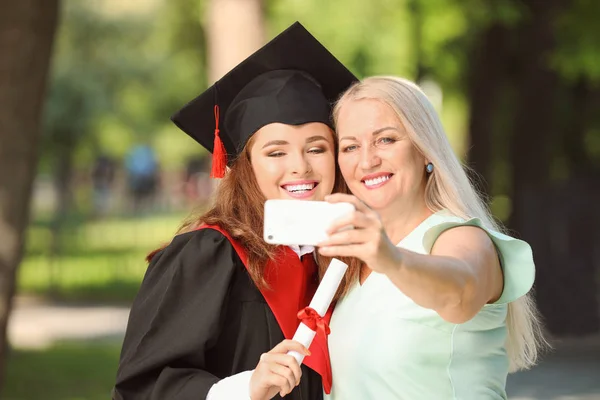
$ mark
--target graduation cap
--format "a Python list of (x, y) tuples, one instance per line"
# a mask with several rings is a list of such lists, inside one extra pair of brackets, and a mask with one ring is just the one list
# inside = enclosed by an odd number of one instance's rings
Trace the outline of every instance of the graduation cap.
[(238, 65), (205, 91), (173, 115), (171, 119), (177, 126), (213, 154), (212, 177), (223, 177), (226, 164), (231, 165), (254, 133), (267, 124), (278, 122), (290, 125), (298, 125), (311, 122), (321, 122), (331, 127), (331, 105), (357, 78), (305, 29), (300, 23), (296, 22)]

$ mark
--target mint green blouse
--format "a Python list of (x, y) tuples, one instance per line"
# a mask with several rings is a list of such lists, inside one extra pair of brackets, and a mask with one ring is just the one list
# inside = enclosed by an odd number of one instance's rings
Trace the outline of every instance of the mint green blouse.
[[(445, 321), (435, 311), (418, 306), (397, 288), (385, 275), (372, 272), (362, 285), (356, 284), (336, 306), (332, 317), (329, 344), (333, 376), (332, 394), (324, 396), (326, 400), (358, 400), (375, 399), (434, 400), (457, 399), (463, 400), (506, 399), (505, 387), (509, 362), (505, 348), (507, 304), (526, 294), (533, 285), (535, 272), (531, 248), (523, 241), (484, 228), (497, 247), (504, 275), (504, 287), (502, 295), (496, 303), (487, 305), (471, 320), (462, 324), (453, 324)], [(453, 227), (468, 225), (482, 227), (479, 219), (462, 220), (446, 211), (441, 211), (430, 216), (401, 241), (397, 246), (422, 254), (428, 254), (439, 235), (444, 231)]]

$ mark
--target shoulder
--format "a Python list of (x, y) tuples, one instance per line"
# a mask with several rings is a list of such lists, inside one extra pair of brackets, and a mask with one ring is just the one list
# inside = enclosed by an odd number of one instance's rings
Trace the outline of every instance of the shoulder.
[(423, 246), (426, 252), (431, 252), (435, 245), (435, 251), (439, 252), (441, 247), (460, 247), (467, 250), (480, 250), (489, 257), (498, 257), (504, 276), (504, 290), (498, 302), (503, 303), (513, 301), (527, 293), (532, 287), (535, 277), (535, 267), (532, 250), (528, 243), (485, 226), (479, 218), (462, 219), (447, 212), (435, 213), (434, 221), (425, 231), (423, 237)]
[(222, 269), (231, 269), (240, 263), (240, 259), (233, 245), (225, 235), (216, 230), (208, 228), (203, 228), (175, 236), (170, 244), (156, 254), (152, 259), (148, 268), (148, 272), (159, 269), (165, 271), (170, 270), (173, 272), (180, 271), (185, 272), (193, 270), (199, 273), (207, 272), (217, 268)]
[(156, 260), (166, 255), (170, 255), (184, 251), (191, 252), (195, 250), (205, 250), (221, 248), (233, 248), (233, 246), (226, 236), (222, 233), (216, 230), (208, 228), (204, 228), (176, 235), (166, 247), (157, 253)]
[(476, 225), (458, 224), (441, 232), (437, 237), (430, 251), (433, 254), (443, 254), (454, 249), (459, 249), (463, 251), (475, 251), (486, 258), (489, 262), (497, 257), (495, 247), (491, 238), (487, 231), (481, 227)]
[(493, 248), (493, 243), (494, 239), (497, 235), (506, 236), (485, 226), (483, 222), (478, 218), (473, 218), (465, 219), (452, 214), (445, 209), (434, 214), (429, 218), (423, 231), (423, 246), (427, 252), (432, 252), (434, 244), (437, 249), (441, 245), (451, 245), (474, 248)]

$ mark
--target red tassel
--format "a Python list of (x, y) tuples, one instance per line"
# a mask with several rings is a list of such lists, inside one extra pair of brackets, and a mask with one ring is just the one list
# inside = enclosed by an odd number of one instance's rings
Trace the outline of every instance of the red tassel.
[(225, 174), (227, 162), (227, 154), (223, 143), (220, 137), (219, 132), (219, 108), (216, 104), (214, 108), (215, 120), (215, 136), (214, 141), (212, 161), (211, 178), (223, 178)]

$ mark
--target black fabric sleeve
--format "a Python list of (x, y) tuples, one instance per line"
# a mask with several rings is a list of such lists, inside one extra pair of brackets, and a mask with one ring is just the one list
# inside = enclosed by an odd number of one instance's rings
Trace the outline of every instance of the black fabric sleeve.
[(170, 245), (155, 256), (147, 271), (131, 310), (121, 355), (113, 396), (114, 400), (135, 400), (140, 399), (163, 400), (167, 399), (178, 400), (205, 399), (209, 390), (220, 379), (208, 371), (206, 353), (216, 342), (225, 313), (230, 285), (236, 266), (237, 256), (230, 241), (218, 232), (209, 228), (177, 236)]

